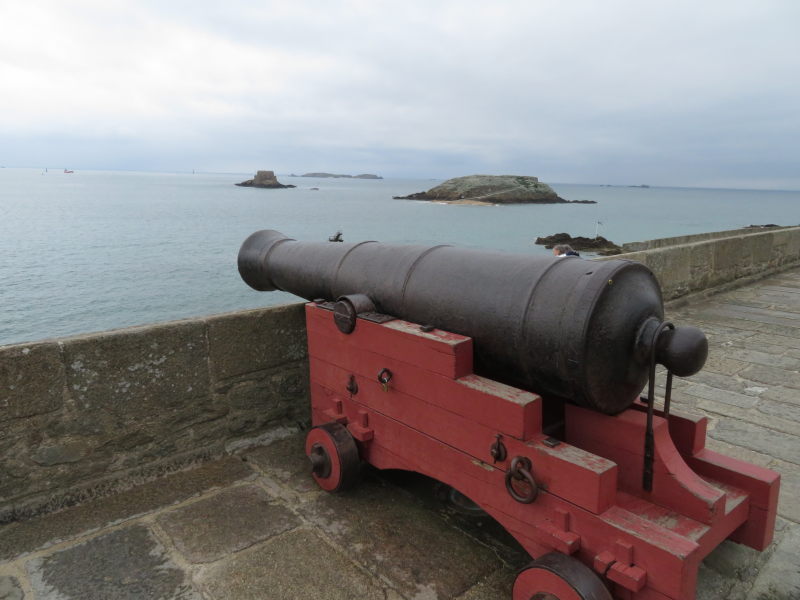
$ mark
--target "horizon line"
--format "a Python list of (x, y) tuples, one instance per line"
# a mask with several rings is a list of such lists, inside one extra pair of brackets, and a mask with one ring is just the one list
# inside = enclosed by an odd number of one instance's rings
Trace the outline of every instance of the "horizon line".
[[(252, 171), (221, 171), (202, 169), (179, 169), (167, 170), (145, 169), (122, 169), (69, 167), (0, 165), (0, 169), (51, 170), (58, 172), (69, 169), (75, 173), (79, 171), (170, 174), (194, 175), (198, 174), (219, 175), (247, 175)], [(800, 192), (800, 189), (752, 187), (726, 187), (706, 185), (671, 185), (615, 183), (581, 182), (551, 181), (553, 182), (542, 182), (551, 185), (574, 185), (623, 188), (652, 189), (682, 189), (748, 191), (786, 192)], [(397, 179), (402, 180), (424, 180), (445, 181), (454, 177), (406, 176), (386, 176), (374, 173), (381, 178), (368, 181), (376, 181)], [(275, 173), (278, 176), (305, 178), (301, 175), (297, 175), (291, 172)], [(482, 173), (472, 173), (471, 175), (494, 175)], [(352, 179), (360, 180), (353, 175)], [(506, 173), (502, 175), (516, 175)], [(329, 172), (327, 171), (313, 171), (317, 172)], [(310, 177), (307, 179), (320, 179)]]

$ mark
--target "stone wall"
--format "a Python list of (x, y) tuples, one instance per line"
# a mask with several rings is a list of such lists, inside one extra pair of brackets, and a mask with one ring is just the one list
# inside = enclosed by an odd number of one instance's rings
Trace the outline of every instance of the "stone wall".
[(605, 260), (622, 258), (642, 262), (655, 273), (661, 285), (664, 300), (668, 301), (689, 295), (705, 294), (748, 282), (787, 268), (800, 264), (800, 227), (785, 228), (747, 229), (685, 237), (701, 240), (675, 245), (674, 241), (682, 238), (665, 238), (673, 243), (659, 248), (658, 239), (650, 242), (654, 248), (596, 259)]
[(304, 305), (294, 304), (40, 342), (0, 347), (0, 522), (73, 503), (224, 453), (283, 426), (294, 427), (308, 419), (308, 387)]
[(766, 227), (753, 226), (739, 229), (679, 236), (642, 241), (624, 243), (621, 250), (625, 253), (636, 252), (669, 246), (674, 246), (690, 244), (705, 241), (742, 235), (747, 235), (769, 231), (775, 231), (789, 228), (787, 227)]

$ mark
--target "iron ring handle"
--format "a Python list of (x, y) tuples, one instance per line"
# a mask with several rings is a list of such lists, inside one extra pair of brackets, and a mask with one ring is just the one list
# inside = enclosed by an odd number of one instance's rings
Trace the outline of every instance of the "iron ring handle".
[(391, 371), (387, 368), (383, 368), (378, 374), (377, 378), (379, 383), (383, 385), (388, 384), (391, 379), (393, 375)]
[[(518, 456), (512, 459), (510, 467), (506, 473), (505, 478), (506, 489), (515, 501), (525, 504), (531, 504), (538, 496), (539, 489), (530, 471), (531, 468), (529, 459)], [(513, 486), (512, 479), (523, 480), (530, 486), (530, 491), (526, 494), (519, 494)]]

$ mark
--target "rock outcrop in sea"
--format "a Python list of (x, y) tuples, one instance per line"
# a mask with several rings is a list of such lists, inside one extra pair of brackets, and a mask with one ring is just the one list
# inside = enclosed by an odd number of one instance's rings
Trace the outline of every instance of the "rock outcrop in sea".
[(601, 255), (615, 255), (621, 253), (622, 248), (611, 241), (602, 236), (598, 236), (594, 238), (589, 238), (582, 236), (573, 237), (569, 234), (565, 233), (558, 233), (550, 236), (540, 237), (536, 237), (535, 244), (540, 245), (544, 245), (546, 249), (551, 249), (556, 245), (563, 244), (567, 244), (577, 251), (587, 251), (594, 252)]
[(245, 187), (268, 188), (276, 189), (285, 188), (294, 188), (297, 186), (291, 185), (286, 185), (279, 183), (273, 171), (258, 170), (254, 178), (240, 183), (236, 183), (235, 185)]
[(395, 199), (406, 199), (440, 201), (456, 203), (483, 204), (549, 203), (596, 203), (588, 200), (570, 201), (562, 198), (548, 185), (539, 181), (537, 177), (510, 175), (471, 175), (451, 179), (425, 192), (414, 193), (407, 196), (396, 196)]

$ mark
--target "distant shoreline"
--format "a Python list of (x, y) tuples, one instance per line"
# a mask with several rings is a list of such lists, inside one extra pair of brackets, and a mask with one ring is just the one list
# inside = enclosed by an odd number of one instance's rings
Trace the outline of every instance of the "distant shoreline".
[(293, 173), (288, 176), (293, 177), (316, 178), (343, 178), (360, 179), (379, 180), (384, 178), (375, 174), (361, 174), (357, 175), (343, 174), (337, 174), (322, 172), (315, 172), (313, 173), (306, 173), (299, 176)]

